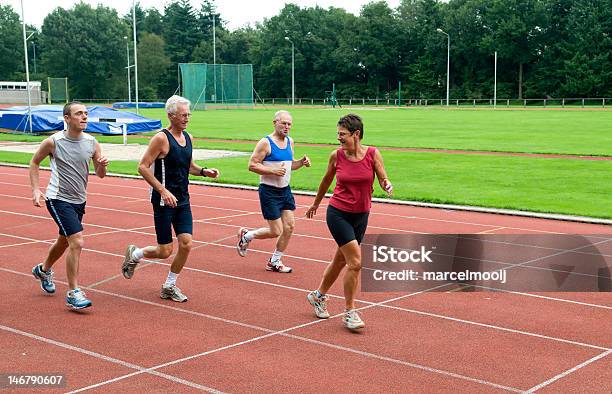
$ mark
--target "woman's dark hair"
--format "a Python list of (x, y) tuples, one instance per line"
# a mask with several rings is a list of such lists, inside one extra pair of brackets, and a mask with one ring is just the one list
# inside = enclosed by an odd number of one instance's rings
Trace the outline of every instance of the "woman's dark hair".
[(358, 135), (360, 140), (362, 139), (364, 134), (363, 125), (362, 119), (358, 115), (354, 114), (348, 114), (342, 117), (341, 117), (337, 124), (338, 127), (342, 127), (349, 131), (353, 134), (358, 131)]

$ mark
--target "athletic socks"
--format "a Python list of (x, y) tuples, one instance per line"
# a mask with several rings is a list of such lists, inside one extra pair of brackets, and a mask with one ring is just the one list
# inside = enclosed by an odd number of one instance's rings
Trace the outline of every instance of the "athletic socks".
[(243, 236), (246, 241), (248, 242), (252, 241), (255, 237), (255, 232), (254, 230), (250, 230)]
[(280, 260), (283, 255), (283, 252), (279, 252), (278, 250), (275, 250), (270, 260), (272, 264), (276, 265)]
[(168, 288), (173, 286), (176, 285), (176, 282), (178, 278), (179, 274), (176, 274), (170, 271), (169, 272), (167, 278), (163, 286), (163, 287)]
[(144, 256), (144, 252), (142, 249), (138, 248), (137, 248), (133, 251), (132, 256), (132, 257), (135, 261), (139, 262)]
[(321, 299), (325, 294), (322, 294), (318, 289), (314, 291), (315, 295), (317, 299)]

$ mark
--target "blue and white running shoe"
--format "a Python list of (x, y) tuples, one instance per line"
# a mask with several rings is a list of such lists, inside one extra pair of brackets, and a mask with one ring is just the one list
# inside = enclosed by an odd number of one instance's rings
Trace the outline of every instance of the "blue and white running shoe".
[(78, 289), (71, 290), (67, 292), (66, 305), (74, 310), (78, 310), (92, 306), (92, 302), (88, 299), (86, 297), (84, 292), (77, 288)]
[(55, 293), (56, 288), (53, 280), (53, 275), (54, 273), (52, 269), (49, 269), (46, 273), (42, 268), (42, 263), (33, 267), (32, 272), (34, 277), (40, 280), (41, 284), (41, 288), (47, 293), (51, 294)]

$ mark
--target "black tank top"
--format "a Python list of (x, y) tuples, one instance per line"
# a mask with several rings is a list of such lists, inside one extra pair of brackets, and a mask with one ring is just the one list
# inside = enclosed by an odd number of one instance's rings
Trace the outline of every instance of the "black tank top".
[[(177, 205), (189, 204), (188, 182), (189, 184), (189, 170), (192, 159), (192, 143), (188, 133), (184, 132), (186, 143), (184, 147), (179, 144), (170, 132), (166, 129), (162, 129), (168, 140), (169, 144), (169, 150), (166, 157), (156, 159), (154, 163), (154, 177), (168, 190), (177, 198)], [(160, 194), (156, 191), (152, 189), (151, 196), (151, 202), (156, 205), (163, 205)]]

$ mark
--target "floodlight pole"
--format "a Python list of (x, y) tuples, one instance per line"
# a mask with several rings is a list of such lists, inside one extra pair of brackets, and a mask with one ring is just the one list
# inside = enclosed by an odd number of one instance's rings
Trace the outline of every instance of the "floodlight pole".
[(127, 70), (128, 90), (128, 102), (131, 103), (131, 83), (130, 68), (129, 47), (129, 41), (127, 36), (123, 36), (126, 41), (126, 45), (127, 65), (126, 70)]
[(450, 38), (449, 34), (443, 31), (443, 30), (439, 28), (435, 30), (440, 33), (445, 34), (447, 37), (447, 71), (446, 92), (446, 105), (448, 108), (449, 104), (449, 78), (450, 58)]
[(31, 101), (30, 81), (29, 77), (28, 56), (27, 45), (26, 28), (24, 14), (23, 0), (21, 0), (22, 27), (23, 35), (24, 53), (26, 76), (26, 86), (28, 98), (28, 116), (30, 133), (32, 134), (32, 124)]
[(213, 26), (212, 30), (213, 36), (213, 60), (214, 92), (214, 101), (216, 104), (217, 100), (217, 91), (216, 70), (216, 16), (213, 12)]
[(36, 58), (35, 43), (36, 42), (32, 41), (33, 49), (33, 55), (34, 69), (34, 73), (37, 74), (36, 62)]
[(296, 105), (295, 104), (295, 61), (294, 63), (295, 57), (294, 42), (287, 36), (285, 36), (285, 40), (289, 41), (292, 45), (292, 106)]
[(133, 17), (133, 31), (134, 53), (134, 57), (135, 79), (135, 90), (136, 110), (137, 115), (139, 112), (139, 105), (138, 82), (138, 77), (137, 54), (137, 44), (136, 25), (135, 4), (135, 0), (132, 0), (133, 6), (133, 11), (132, 9)]
[(497, 51), (495, 51), (494, 70), (494, 108), (496, 108), (496, 102), (497, 94), (496, 83), (497, 65)]

